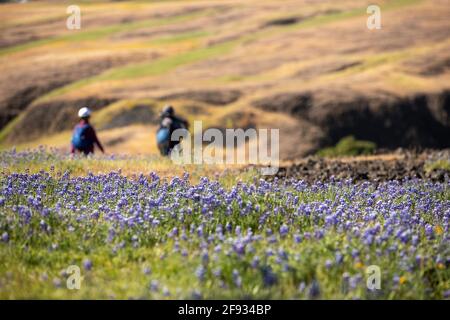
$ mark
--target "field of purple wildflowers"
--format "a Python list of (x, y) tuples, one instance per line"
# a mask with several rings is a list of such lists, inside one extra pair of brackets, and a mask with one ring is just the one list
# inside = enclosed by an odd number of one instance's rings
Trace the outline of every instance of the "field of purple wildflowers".
[[(309, 183), (300, 180), (278, 179), (269, 182), (256, 176), (227, 187), (213, 177), (202, 177), (194, 184), (187, 173), (167, 180), (153, 172), (130, 177), (115, 171), (75, 176), (52, 167), (38, 172), (14, 172), (14, 162), (19, 163), (34, 153), (3, 152), (0, 157), (3, 170), (0, 176), (0, 298), (70, 298), (163, 299), (239, 299), (248, 298), (281, 299), (442, 299), (450, 296), (449, 250), (450, 184), (418, 180), (355, 183), (349, 180)], [(70, 265), (80, 266), (82, 279), (80, 290), (69, 290), (65, 284), (69, 276), (67, 269)], [(380, 289), (369, 289), (367, 267), (377, 265), (380, 271)], [(37, 161), (43, 161), (36, 151)]]

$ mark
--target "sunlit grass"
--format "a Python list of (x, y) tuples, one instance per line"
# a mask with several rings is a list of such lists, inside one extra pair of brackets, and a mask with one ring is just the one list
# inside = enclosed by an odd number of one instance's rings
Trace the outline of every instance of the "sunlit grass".
[(99, 76), (96, 80), (115, 80), (135, 78), (147, 76), (153, 76), (165, 73), (179, 66), (203, 60), (224, 54), (230, 51), (234, 45), (233, 41), (228, 43), (220, 44), (215, 46), (200, 48), (177, 55), (160, 59), (160, 60), (153, 62), (134, 65), (116, 69), (105, 73)]
[[(173, 162), (169, 158), (156, 155), (137, 155), (131, 156), (119, 155), (97, 155), (85, 157), (78, 155), (72, 156), (62, 153), (56, 149), (49, 152), (45, 151), (41, 157), (10, 161), (0, 154), (0, 163), (3, 172), (12, 173), (37, 173), (43, 170), (53, 172), (54, 174), (68, 172), (74, 176), (84, 176), (90, 173), (97, 174), (107, 174), (112, 171), (119, 172), (124, 175), (130, 177), (156, 172), (160, 176), (169, 179), (176, 177), (181, 177), (185, 172), (189, 172), (192, 183), (197, 183), (202, 176), (218, 179), (226, 187), (231, 186), (238, 181), (250, 181), (255, 178), (259, 178), (259, 172), (255, 169), (245, 169), (245, 165), (227, 165), (223, 164), (211, 165), (203, 164), (199, 165), (193, 164), (180, 165)], [(29, 150), (21, 149), (26, 152)]]
[[(250, 42), (262, 37), (266, 37), (281, 32), (285, 32), (292, 29), (316, 27), (366, 14), (365, 7), (341, 12), (333, 12), (311, 18), (292, 25), (274, 28), (270, 31), (263, 30), (246, 35), (238, 39), (209, 47), (198, 47), (181, 53), (159, 59), (151, 62), (134, 64), (122, 67), (114, 68), (97, 76), (83, 79), (53, 91), (43, 96), (38, 100), (43, 101), (76, 90), (94, 83), (109, 80), (123, 80), (149, 76), (155, 76), (169, 72), (179, 66), (205, 60), (217, 56), (225, 55), (238, 45), (244, 42)], [(154, 44), (165, 45), (205, 37), (209, 33), (198, 31), (200, 32), (189, 32), (154, 40)], [(74, 39), (84, 40), (91, 40), (99, 37), (118, 32), (120, 26), (116, 25), (88, 32), (82, 33), (78, 36), (74, 35)], [(397, 0), (388, 4), (385, 9), (396, 9), (402, 6), (416, 3), (421, 0)], [(145, 22), (140, 21), (132, 23), (129, 27), (121, 27), (123, 32), (124, 28), (129, 30), (141, 28)], [(226, 76), (222, 79), (217, 80), (226, 82), (243, 80), (232, 76), (231, 79)], [(367, 61), (368, 67), (381, 63), (384, 61)], [(178, 19), (193, 18), (188, 13), (186, 16), (174, 17)], [(199, 15), (195, 11), (192, 15)], [(356, 72), (359, 69), (351, 69)]]
[(448, 171), (450, 174), (450, 160), (441, 159), (431, 162), (430, 162), (425, 165), (425, 169), (428, 173), (433, 171), (436, 170), (441, 170)]
[(151, 62), (140, 63), (111, 69), (97, 76), (83, 79), (52, 91), (49, 93), (39, 98), (39, 101), (43, 101), (67, 93), (85, 86), (103, 81), (112, 81), (134, 79), (142, 77), (157, 76), (168, 72), (180, 66), (193, 63), (225, 54), (233, 49), (233, 48), (238, 42), (232, 41), (209, 47), (203, 47), (166, 57), (161, 58)]
[[(273, 28), (274, 30), (256, 33), (252, 36), (254, 40), (259, 39), (258, 34), (265, 34), (267, 37), (284, 30), (286, 32), (293, 30), (313, 28), (324, 26), (335, 22), (344, 21), (353, 18), (367, 15), (366, 6), (345, 11), (331, 12), (306, 19), (296, 23), (284, 26), (278, 26)], [(412, 52), (410, 49), (367, 56), (363, 63), (329, 75), (325, 75), (325, 78), (330, 77), (334, 78), (366, 71), (388, 63), (394, 63), (414, 55), (421, 50), (426, 50), (426, 48), (420, 48)], [(285, 68), (284, 64), (283, 66), (270, 70), (261, 74), (256, 74), (248, 76), (234, 75), (223, 75), (213, 80), (218, 83), (239, 83), (257, 81), (266, 81), (274, 78), (279, 70)], [(395, 10), (404, 6), (416, 4), (422, 2), (422, 0), (396, 0), (381, 4), (383, 11)]]
[(38, 47), (57, 42), (69, 43), (87, 41), (94, 41), (122, 32), (127, 32), (140, 29), (166, 25), (184, 22), (207, 14), (211, 12), (205, 11), (192, 12), (171, 17), (154, 19), (147, 19), (110, 25), (97, 28), (90, 30), (83, 31), (83, 29), (78, 31), (72, 31), (68, 34), (50, 38), (33, 41), (18, 45), (1, 49), (0, 50), (0, 56), (23, 51), (33, 48)]
[[(61, 88), (57, 89), (39, 99), (43, 100), (61, 95), (99, 81), (112, 80), (119, 80), (137, 78), (147, 76), (154, 76), (166, 73), (178, 66), (208, 59), (215, 56), (223, 55), (231, 51), (231, 49), (241, 43), (252, 41), (264, 36), (268, 36), (275, 33), (282, 32), (287, 29), (302, 27), (313, 27), (318, 26), (364, 13), (366, 12), (361, 9), (327, 14), (312, 18), (287, 27), (280, 27), (270, 31), (263, 30), (249, 34), (235, 40), (204, 48), (195, 48), (189, 51), (172, 56), (162, 58), (154, 62), (133, 64), (129, 66), (120, 67), (112, 69), (97, 76), (83, 79)], [(207, 34), (200, 32), (196, 32), (167, 37), (161, 44), (167, 44), (176, 43), (182, 40), (189, 40), (206, 36)], [(156, 39), (156, 45), (162, 39)], [(106, 31), (98, 30), (94, 32), (108, 32)], [(85, 37), (91, 37), (88, 33)]]
[[(149, 41), (128, 43), (119, 41), (121, 49), (134, 48), (143, 49), (149, 47), (157, 49), (163, 48), (164, 56), (155, 60), (142, 63), (134, 63), (110, 69), (98, 75), (82, 79), (65, 86), (56, 89), (38, 98), (33, 104), (44, 102), (68, 94), (86, 94), (112, 87), (111, 83), (119, 87), (128, 85), (127, 81), (135, 83), (166, 75), (182, 66), (205, 61), (218, 57), (223, 57), (232, 52), (243, 44), (247, 44), (252, 41), (303, 28), (314, 28), (327, 25), (339, 21), (344, 21), (358, 15), (366, 16), (365, 7), (336, 12), (331, 10), (321, 15), (309, 18), (293, 25), (270, 28), (243, 35), (238, 39), (211, 46), (204, 46), (203, 39), (214, 35), (214, 31), (189, 31), (155, 38)], [(117, 44), (109, 44), (108, 36), (119, 33), (186, 21), (215, 12), (214, 9), (205, 9), (168, 18), (134, 21), (78, 32), (65, 36), (42, 40), (44, 45), (49, 40), (63, 50), (65, 45), (79, 42), (87, 44), (95, 43), (98, 48), (104, 41), (106, 50), (117, 50)], [(388, 65), (393, 65), (425, 51), (419, 48), (410, 48), (406, 50), (371, 54), (355, 57), (362, 60), (361, 64), (348, 68), (342, 71), (325, 74), (313, 79), (313, 84), (322, 84), (379, 68)], [(252, 83), (259, 84), (289, 77), (286, 70), (293, 70), (297, 67), (288, 63), (266, 72), (245, 76), (233, 74), (226, 74), (211, 80), (203, 80), (198, 82), (199, 86), (205, 84), (237, 84)], [(392, 81), (403, 87), (411, 85), (415, 88), (422, 88), (422, 78), (412, 78), (397, 72), (395, 77), (386, 78), (386, 81)], [(406, 5), (417, 4), (421, 0), (397, 0), (381, 3), (383, 10), (393, 10)], [(0, 145), (4, 142), (20, 119), (18, 117), (0, 132)], [(98, 123), (105, 123), (112, 114), (106, 111), (101, 114), (107, 117)], [(120, 4), (126, 6), (139, 6), (143, 4), (127, 2)], [(33, 42), (23, 44), (34, 46)]]
[[(93, 120), (93, 125), (100, 128), (106, 125), (117, 115), (123, 112), (125, 112), (131, 109), (138, 104), (141, 105), (148, 105), (150, 110), (155, 101), (147, 100), (143, 100), (121, 100), (106, 107), (96, 112), (95, 117)], [(153, 112), (157, 112), (156, 110)], [(151, 110), (148, 111), (151, 112)]]
[(211, 33), (206, 31), (202, 31), (201, 30), (197, 31), (193, 31), (185, 32), (173, 35), (165, 36), (160, 37), (150, 41), (151, 44), (162, 45), (171, 44), (183, 41), (198, 39), (211, 35)]
[[(361, 60), (361, 63), (343, 70), (324, 75), (313, 80), (316, 81), (330, 81), (345, 77), (372, 71), (376, 70), (382, 67), (390, 66), (394, 66), (400, 63), (416, 56), (429, 53), (444, 47), (448, 45), (449, 41), (445, 41), (440, 43), (420, 46), (392, 51), (390, 52), (376, 53), (354, 56), (354, 60)], [(390, 80), (395, 82), (395, 76), (401, 82), (396, 84), (404, 84), (408, 86), (412, 84), (420, 88), (427, 82), (417, 77), (409, 76), (405, 74), (401, 75), (397, 71)], [(410, 84), (406, 84), (409, 80)]]

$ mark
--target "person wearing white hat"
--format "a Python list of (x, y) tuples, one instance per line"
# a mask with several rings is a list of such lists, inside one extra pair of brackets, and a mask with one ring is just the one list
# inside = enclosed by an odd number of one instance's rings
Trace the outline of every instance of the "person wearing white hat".
[(87, 155), (94, 152), (94, 145), (97, 145), (100, 150), (104, 153), (104, 149), (97, 136), (95, 130), (89, 122), (90, 117), (92, 112), (88, 107), (84, 107), (78, 110), (78, 116), (80, 119), (79, 123), (75, 126), (72, 137), (72, 145), (71, 152), (74, 153), (78, 152)]
[(84, 107), (80, 109), (79, 109), (78, 113), (78, 117), (82, 119), (85, 118), (89, 118), (91, 114), (91, 110), (89, 108), (85, 107)]

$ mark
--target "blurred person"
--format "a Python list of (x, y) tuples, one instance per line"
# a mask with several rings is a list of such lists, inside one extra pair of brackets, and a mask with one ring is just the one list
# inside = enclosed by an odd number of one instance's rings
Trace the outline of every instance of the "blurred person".
[(174, 147), (180, 143), (180, 141), (172, 141), (171, 138), (173, 132), (178, 129), (188, 129), (189, 125), (187, 121), (180, 117), (175, 115), (175, 110), (171, 105), (167, 105), (162, 111), (160, 115), (160, 126), (157, 132), (157, 142), (161, 155), (168, 156)]
[(73, 133), (71, 142), (72, 144), (71, 153), (74, 154), (77, 152), (82, 153), (86, 155), (94, 153), (94, 145), (96, 144), (100, 150), (104, 153), (104, 149), (102, 145), (97, 137), (95, 130), (89, 122), (90, 117), (92, 112), (89, 108), (83, 106), (78, 112), (78, 116), (80, 119), (79, 123), (75, 127)]

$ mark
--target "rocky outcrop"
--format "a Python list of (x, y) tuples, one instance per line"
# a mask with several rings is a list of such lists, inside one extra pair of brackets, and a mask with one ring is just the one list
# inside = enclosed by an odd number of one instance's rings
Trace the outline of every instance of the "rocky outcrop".
[(378, 147), (393, 149), (399, 147), (432, 148), (450, 148), (450, 90), (439, 93), (427, 94), (419, 94), (409, 97), (381, 96), (363, 96), (350, 92), (343, 92), (335, 95), (328, 93), (322, 97), (320, 93), (294, 93), (278, 94), (252, 102), (255, 107), (268, 111), (283, 112), (320, 127), (323, 132), (322, 138), (316, 142), (316, 149), (336, 143), (342, 138), (348, 135), (353, 135), (357, 138), (375, 142)]
[(267, 97), (253, 102), (253, 106), (262, 109), (266, 111), (277, 112), (282, 112), (286, 113), (303, 118), (307, 118), (309, 110), (313, 107), (313, 98), (312, 93), (283, 93), (281, 94), (277, 94), (273, 96)]
[(450, 149), (439, 151), (439, 152), (432, 150), (422, 153), (416, 153), (409, 151), (399, 150), (389, 157), (381, 155), (358, 159), (354, 157), (350, 160), (320, 158), (316, 157), (309, 157), (294, 164), (289, 166), (284, 166), (280, 168), (276, 176), (279, 178), (290, 178), (299, 179), (311, 182), (317, 181), (342, 180), (351, 179), (354, 181), (370, 181), (377, 182), (393, 180), (413, 179), (416, 178), (442, 182), (449, 179), (450, 172), (441, 168), (428, 169), (426, 165), (442, 158), (450, 162)]

